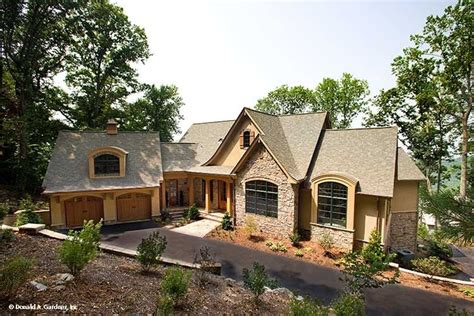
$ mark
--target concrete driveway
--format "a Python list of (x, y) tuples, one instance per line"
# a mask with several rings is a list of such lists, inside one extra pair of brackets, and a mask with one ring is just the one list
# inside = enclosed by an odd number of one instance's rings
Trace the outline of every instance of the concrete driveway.
[[(137, 223), (108, 226), (102, 227), (102, 241), (112, 245), (134, 250), (141, 241), (151, 233), (158, 230), (161, 234), (166, 236), (168, 243), (165, 255), (171, 258), (192, 262), (195, 254), (202, 246), (208, 246), (222, 264), (222, 275), (239, 280), (242, 280), (242, 269), (251, 266), (254, 261), (264, 264), (270, 275), (278, 280), (281, 285), (301, 294), (316, 297), (326, 303), (333, 299), (342, 291), (344, 284), (339, 280), (341, 273), (337, 270), (286, 257), (254, 250), (229, 243), (181, 234), (165, 228), (159, 228), (152, 222)], [(463, 308), (474, 314), (474, 304), (469, 301), (441, 295), (400, 285), (390, 285), (380, 289), (371, 289), (366, 291), (366, 310), (368, 315), (447, 315), (450, 306), (455, 305), (459, 311)]]

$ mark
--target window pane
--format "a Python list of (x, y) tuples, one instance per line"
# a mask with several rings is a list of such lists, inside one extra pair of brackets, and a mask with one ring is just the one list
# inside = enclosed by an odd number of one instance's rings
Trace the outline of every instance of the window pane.
[(246, 212), (253, 213), (261, 215), (273, 217), (277, 217), (278, 213), (278, 187), (271, 183), (264, 181), (259, 180), (255, 181), (251, 181), (247, 182), (245, 186), (246, 190)]
[(333, 182), (326, 182), (318, 185), (318, 211), (317, 222), (323, 224), (336, 226), (345, 228), (347, 212), (347, 187), (339, 183)]
[(97, 175), (112, 175), (119, 174), (120, 172), (120, 168), (119, 159), (117, 156), (110, 154), (104, 154), (94, 158), (94, 173)]

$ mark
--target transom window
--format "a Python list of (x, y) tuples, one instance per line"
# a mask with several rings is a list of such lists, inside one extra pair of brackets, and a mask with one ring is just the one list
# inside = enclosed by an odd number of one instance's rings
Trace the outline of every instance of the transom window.
[(250, 131), (244, 131), (243, 134), (243, 147), (246, 148), (250, 147), (250, 135), (251, 137)]
[(119, 157), (116, 156), (111, 154), (103, 154), (94, 158), (94, 174), (100, 176), (110, 176), (119, 175), (120, 173), (120, 166)]
[(278, 186), (270, 182), (257, 180), (258, 181), (252, 181), (246, 182), (245, 190), (246, 202), (246, 212), (251, 213), (278, 218)]
[(325, 182), (318, 185), (318, 215), (317, 222), (321, 224), (346, 228), (347, 208), (347, 193), (348, 191), (346, 186), (336, 182)]

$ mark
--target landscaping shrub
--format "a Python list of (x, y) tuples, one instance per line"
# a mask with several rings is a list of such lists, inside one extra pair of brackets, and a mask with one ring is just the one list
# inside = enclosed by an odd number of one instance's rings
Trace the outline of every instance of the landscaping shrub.
[(161, 316), (166, 316), (171, 315), (174, 309), (175, 302), (174, 301), (173, 297), (172, 297), (168, 295), (160, 295), (158, 299), (158, 303), (157, 310), (155, 314)]
[(142, 239), (141, 243), (137, 246), (137, 259), (141, 265), (142, 269), (145, 271), (149, 271), (153, 267), (159, 264), (160, 259), (162, 254), (166, 248), (167, 244), (166, 237), (160, 235), (158, 231), (151, 234), (151, 235), (146, 238)]
[(196, 220), (199, 218), (200, 214), (198, 209), (196, 205), (197, 204), (193, 204), (192, 206), (185, 210), (184, 215), (184, 217), (190, 220)]
[(255, 218), (251, 216), (246, 216), (245, 218), (244, 229), (247, 234), (249, 238), (257, 231), (257, 225), (255, 221)]
[(289, 306), (289, 310), (288, 314), (292, 316), (329, 316), (329, 308), (322, 305), (319, 302), (308, 297), (303, 298), (305, 299), (299, 300), (294, 298), (290, 301)]
[(395, 258), (396, 254), (387, 255), (384, 251), (381, 244), (381, 238), (380, 234), (377, 230), (373, 230), (370, 235), (369, 242), (366, 246), (362, 249), (361, 254), (363, 258), (367, 263), (372, 265), (374, 264), (378, 264), (382, 263), (386, 261), (391, 261)]
[(179, 267), (171, 267), (166, 270), (163, 278), (160, 284), (161, 286), (161, 291), (164, 296), (168, 296), (172, 298), (174, 303), (175, 303), (180, 299), (185, 296), (188, 290), (190, 280), (192, 276), (192, 272)]
[(299, 246), (300, 240), (301, 239), (299, 234), (295, 232), (296, 233), (294, 233), (290, 235), (289, 234), (289, 238), (290, 240), (292, 245), (295, 247)]
[(229, 231), (233, 229), (232, 217), (231, 217), (229, 213), (226, 213), (222, 219), (221, 225), (224, 230)]
[(209, 269), (215, 266), (216, 263), (215, 256), (211, 251), (209, 247), (205, 246), (200, 249), (199, 254), (196, 254), (194, 260), (194, 264), (199, 264), (201, 269), (196, 269), (195, 274), (196, 274), (198, 283), (202, 287), (209, 283)]
[(428, 256), (434, 256), (444, 260), (446, 260), (452, 256), (453, 255), (452, 250), (447, 243), (446, 243), (439, 238), (435, 237), (431, 238), (426, 241), (427, 245), (427, 252)]
[(365, 315), (365, 306), (363, 298), (360, 295), (354, 294), (345, 293), (335, 300), (332, 304), (333, 309), (336, 316), (361, 316)]
[(426, 240), (430, 238), (430, 234), (427, 225), (426, 225), (422, 223), (418, 224), (417, 237), (422, 240)]
[(414, 270), (424, 273), (432, 275), (443, 276), (447, 276), (456, 273), (456, 269), (450, 264), (434, 256), (426, 258), (421, 258), (412, 260), (411, 263), (413, 266)]
[(5, 261), (0, 269), (0, 297), (7, 300), (13, 298), (20, 287), (25, 283), (26, 283), (31, 274), (31, 271), (33, 267), (33, 261), (27, 258), (23, 257), (15, 257)]
[(27, 195), (22, 199), (20, 201), (19, 209), (24, 211), (17, 214), (17, 218), (15, 224), (16, 226), (20, 226), (29, 223), (42, 223), (40, 216), (36, 213), (33, 211), (37, 208), (29, 195)]
[(322, 234), (318, 241), (320, 245), (323, 249), (325, 253), (324, 252), (325, 255), (329, 254), (330, 250), (334, 247), (334, 240), (332, 236), (329, 232), (326, 231), (322, 233)]
[(456, 307), (457, 306), (451, 305), (448, 312), (448, 316), (472, 316), (472, 314), (468, 313), (466, 309), (464, 308), (463, 307), (462, 311), (458, 311)]
[(14, 237), (13, 231), (10, 229), (3, 229), (5, 230), (0, 230), (0, 242), (9, 242), (13, 241)]
[(166, 223), (170, 221), (171, 221), (172, 218), (170, 213), (168, 209), (162, 209), (160, 212), (160, 216), (159, 218), (162, 223)]
[(257, 262), (254, 262), (251, 271), (246, 268), (243, 269), (243, 278), (245, 287), (251, 290), (254, 295), (255, 300), (259, 299), (260, 295), (264, 293), (264, 288), (267, 287), (272, 288), (276, 288), (278, 284), (276, 280), (270, 278), (265, 271), (265, 267)]
[(279, 252), (278, 251), (286, 253), (287, 251), (287, 249), (283, 243), (279, 241), (275, 244), (276, 243), (267, 242), (267, 247), (269, 244), (270, 249), (275, 252)]
[(78, 275), (85, 266), (96, 257), (100, 238), (100, 229), (102, 225), (102, 221), (96, 224), (91, 219), (89, 222), (85, 222), (82, 230), (78, 231), (69, 231), (68, 235), (68, 239), (64, 241), (59, 249), (59, 259), (61, 263), (65, 264), (73, 275)]
[(299, 257), (303, 257), (304, 255), (303, 251), (301, 249), (297, 249), (295, 252), (295, 256)]

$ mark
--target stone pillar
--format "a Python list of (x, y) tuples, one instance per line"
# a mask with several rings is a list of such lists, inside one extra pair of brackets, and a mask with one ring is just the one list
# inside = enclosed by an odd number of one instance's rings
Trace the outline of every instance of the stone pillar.
[(205, 181), (206, 186), (205, 187), (205, 209), (206, 211), (210, 211), (210, 202), (211, 204), (210, 198), (210, 194), (212, 194), (212, 192), (210, 192), (210, 181), (211, 180), (207, 179)]
[(194, 196), (194, 177), (189, 177), (188, 180), (188, 190), (189, 202), (189, 206), (191, 206), (195, 203)]
[(166, 182), (163, 178), (162, 185), (162, 198), (161, 196), (162, 203), (159, 204), (163, 207), (161, 208), (164, 209), (167, 207), (166, 202), (166, 186), (165, 182)]
[(231, 215), (232, 217), (231, 210), (231, 185), (230, 180), (226, 180), (226, 209), (227, 213)]

